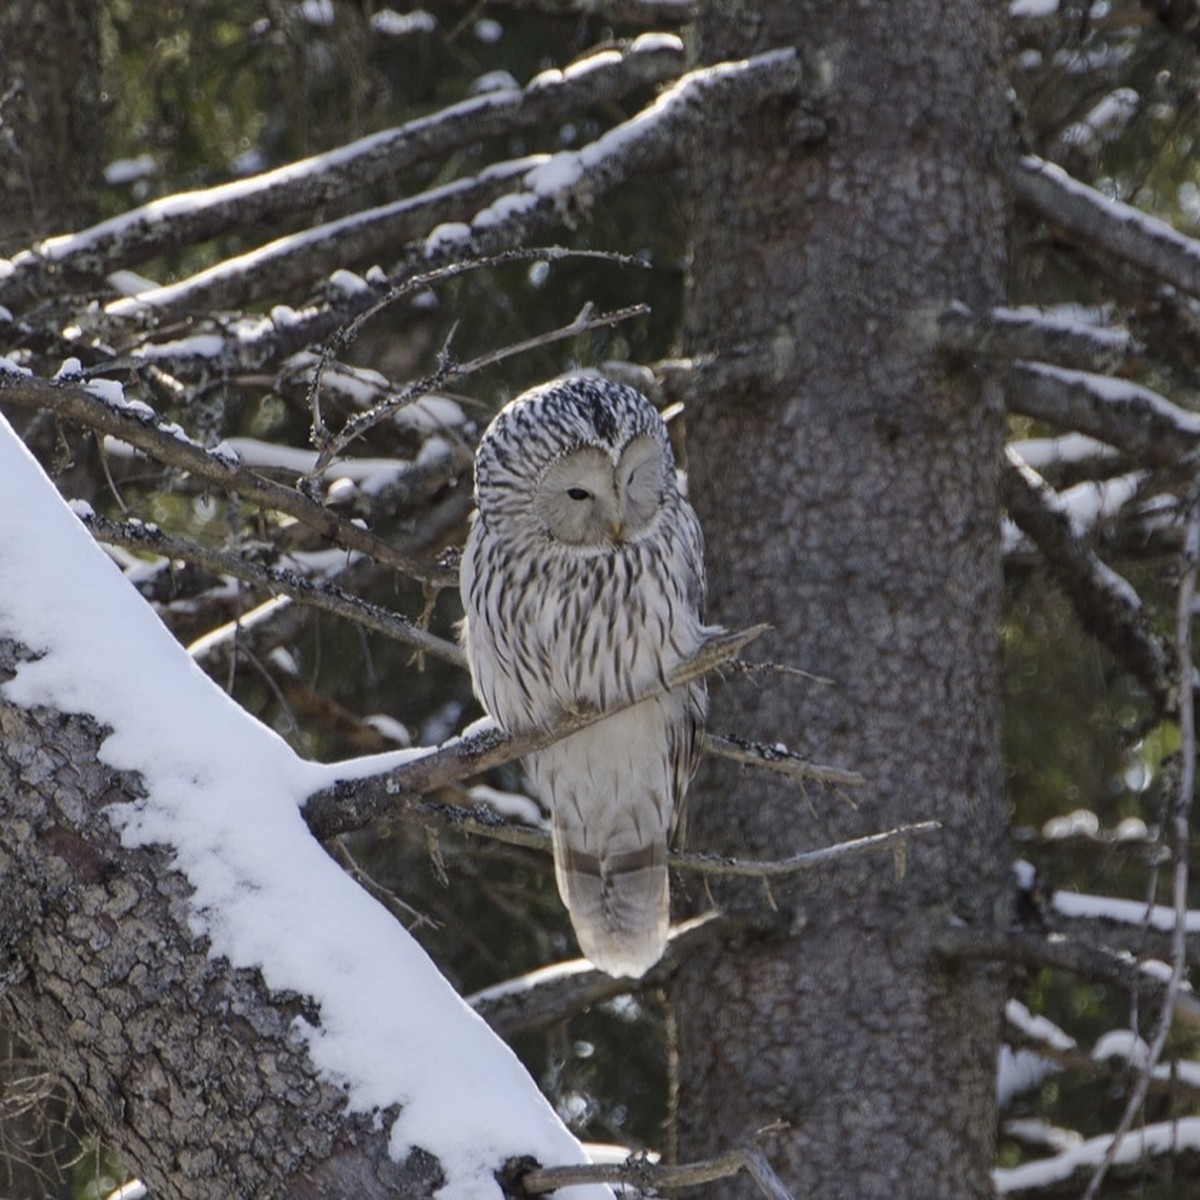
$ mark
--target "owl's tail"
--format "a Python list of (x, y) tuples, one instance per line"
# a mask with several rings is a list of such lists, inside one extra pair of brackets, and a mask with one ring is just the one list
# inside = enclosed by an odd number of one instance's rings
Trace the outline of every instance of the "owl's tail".
[(558, 887), (584, 954), (596, 967), (613, 976), (641, 976), (661, 959), (667, 942), (669, 912), (666, 832), (659, 831), (648, 844), (630, 846), (628, 837), (613, 838), (597, 852), (583, 847), (578, 826), (562, 820), (556, 812), (553, 821), (554, 857)]

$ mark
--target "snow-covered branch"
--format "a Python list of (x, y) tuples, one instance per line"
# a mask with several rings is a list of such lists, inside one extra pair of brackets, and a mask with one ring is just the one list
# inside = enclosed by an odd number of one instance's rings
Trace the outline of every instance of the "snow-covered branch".
[(44, 408), (126, 442), (163, 463), (188, 472), (195, 477), (231, 491), (266, 508), (291, 515), (335, 545), (365, 553), (411, 577), (436, 586), (449, 586), (456, 580), (453, 573), (399, 552), (389, 543), (300, 492), (247, 469), (233, 452), (207, 449), (185, 435), (178, 426), (161, 420), (146, 404), (126, 401), (118, 385), (102, 381), (92, 383), (53, 381), (0, 370), (0, 399), (20, 405)]
[(1138, 384), (1101, 375), (1051, 366), (1040, 362), (1017, 361), (1007, 398), (1011, 410), (1050, 424), (1079, 431), (1121, 449), (1136, 460), (1151, 465), (1174, 465), (1200, 449), (1200, 415), (1175, 405), (1157, 393)]
[(278, 229), (283, 220), (300, 227), (314, 210), (336, 211), (381, 184), (389, 183), (418, 162), (440, 159), (462, 146), (561, 120), (579, 109), (611, 101), (639, 87), (663, 81), (677, 74), (683, 63), (683, 45), (674, 37), (650, 34), (623, 48), (592, 54), (564, 69), (542, 72), (521, 89), (487, 92), (399, 127), (373, 134), (331, 151), (246, 179), (207, 189), (164, 197), (77, 233), (47, 239), (0, 267), (0, 302), (13, 305), (44, 296), (79, 275), (95, 279), (179, 247), (270, 221)]
[(1148, 626), (1137, 592), (1081, 541), (1056, 493), (1033, 470), (1011, 454), (1002, 478), (1002, 496), (1010, 518), (1038, 546), (1049, 569), (1070, 597), (1083, 626), (1101, 641), (1135, 676), (1160, 710), (1168, 705), (1172, 683), (1167, 651)]
[(1142, 356), (1145, 348), (1126, 330), (1083, 319), (1068, 313), (1028, 308), (997, 308), (985, 313), (975, 314), (965, 306), (955, 304), (939, 315), (938, 322), (938, 343), (950, 353), (1004, 359), (1042, 360), (1067, 367), (1107, 374), (1126, 369)]
[(1016, 198), (1036, 210), (1043, 219), (1089, 250), (1117, 258), (1141, 269), (1192, 297), (1200, 297), (1200, 242), (1182, 235), (1174, 227), (1129, 205), (1113, 199), (1071, 177), (1061, 167), (1034, 156), (1024, 156), (1009, 173)]

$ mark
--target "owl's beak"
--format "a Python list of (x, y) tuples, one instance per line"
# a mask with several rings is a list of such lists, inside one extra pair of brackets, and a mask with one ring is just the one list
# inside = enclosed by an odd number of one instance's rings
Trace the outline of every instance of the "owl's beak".
[(615, 543), (620, 541), (623, 528), (623, 520), (620, 514), (616, 514), (612, 519), (610, 523), (610, 530), (612, 539)]

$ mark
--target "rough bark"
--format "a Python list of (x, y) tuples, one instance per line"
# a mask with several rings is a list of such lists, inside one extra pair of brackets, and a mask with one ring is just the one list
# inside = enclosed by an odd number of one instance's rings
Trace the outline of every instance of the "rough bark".
[(95, 0), (28, 0), (0, 5), (0, 198), (0, 254), (39, 236), (78, 227), (95, 217), (98, 185), (103, 162), (101, 95), (100, 29), (103, 5)]
[[(1000, 300), (1005, 208), (995, 162), (1004, 122), (1000, 5), (921, 0), (907, 5), (708, 0), (698, 6), (697, 50), (702, 62), (794, 44), (804, 60), (806, 85), (824, 91), (814, 111), (774, 100), (748, 121), (715, 116), (690, 166), (695, 232), (684, 348), (720, 356), (689, 404), (688, 447), (694, 497), (707, 533), (711, 618), (734, 625), (765, 619), (778, 630), (770, 653), (835, 681), (754, 688), (734, 678), (715, 690), (713, 725), (737, 724), (868, 776), (856, 806), (754, 779), (753, 807), (737, 770), (715, 763), (697, 786), (690, 848), (787, 853), (908, 820), (942, 820), (943, 836), (909, 848), (906, 873), (866, 862), (772, 888), (774, 912), (761, 887), (715, 889), (719, 903), (761, 928), (732, 947), (700, 947), (674, 978), (678, 1151), (683, 1159), (708, 1155), (781, 1117), (792, 1123), (772, 1144), (771, 1159), (799, 1197), (990, 1196), (1000, 988), (986, 968), (944, 969), (929, 957), (930, 936), (952, 917), (985, 928), (1004, 913), (1005, 821), (998, 742), (997, 636), (1001, 579), (997, 490), (1001, 441), (999, 396), (969, 372), (950, 377), (935, 350), (929, 316), (956, 300), (982, 311)], [(740, 384), (719, 367), (735, 349), (758, 373)], [(729, 1181), (710, 1195), (751, 1196), (745, 1181)]]
[[(291, 1027), (305, 1000), (269, 994), (260, 976), (212, 958), (188, 930), (188, 886), (165, 851), (123, 848), (103, 809), (138, 796), (138, 780), (107, 769), (97, 758), (103, 732), (87, 719), (0, 704), (0, 1023), (17, 1030), (70, 1089), (109, 1145), (118, 1146), (160, 1200), (218, 1196), (315, 1197), (428, 1197), (441, 1182), (437, 1161), (417, 1154), (401, 1165), (387, 1155), (387, 1124), (347, 1115), (341, 1090), (320, 1078)], [(11, 643), (0, 642), (0, 681), (12, 678), (17, 653)]]

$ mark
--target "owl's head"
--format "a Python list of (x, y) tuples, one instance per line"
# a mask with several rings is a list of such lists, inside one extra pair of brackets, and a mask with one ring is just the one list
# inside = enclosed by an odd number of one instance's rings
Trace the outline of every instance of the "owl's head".
[(677, 498), (673, 456), (663, 421), (651, 403), (635, 389), (602, 379), (572, 378), (541, 386), (523, 394), (502, 409), (483, 436), (476, 457), (476, 502), (482, 518), (497, 529), (530, 536), (547, 536), (564, 545), (595, 549), (638, 539)]

